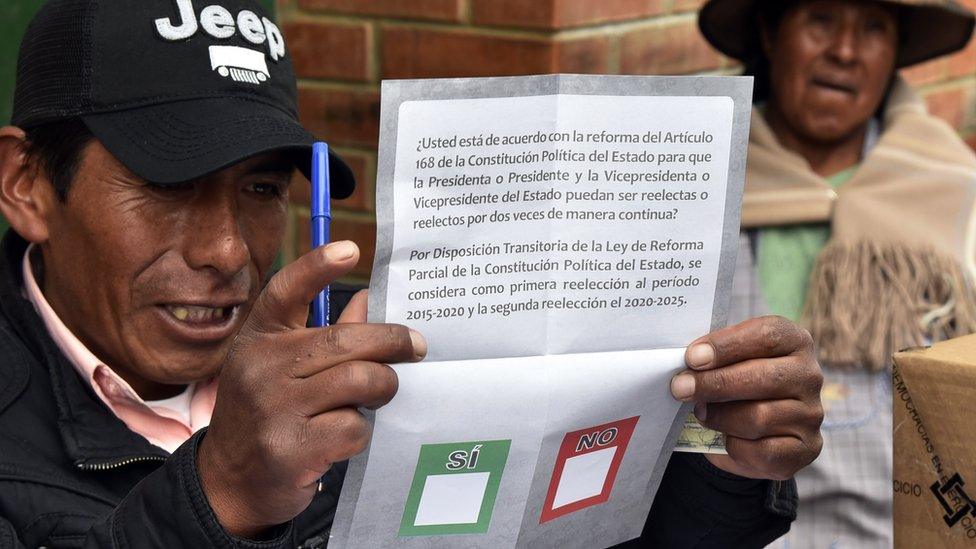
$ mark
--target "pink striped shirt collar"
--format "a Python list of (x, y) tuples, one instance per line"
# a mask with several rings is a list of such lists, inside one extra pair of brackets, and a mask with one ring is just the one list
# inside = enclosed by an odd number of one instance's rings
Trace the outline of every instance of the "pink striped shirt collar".
[(26, 252), (22, 263), (25, 294), (41, 318), (52, 339), (85, 382), (89, 384), (98, 397), (118, 419), (124, 422), (130, 430), (144, 437), (151, 443), (171, 453), (196, 432), (209, 424), (214, 407), (216, 392), (216, 379), (195, 384), (189, 388), (191, 392), (189, 425), (183, 421), (177, 411), (143, 400), (128, 383), (95, 356), (64, 324), (47, 301), (36, 282), (29, 257), (35, 246), (31, 245)]

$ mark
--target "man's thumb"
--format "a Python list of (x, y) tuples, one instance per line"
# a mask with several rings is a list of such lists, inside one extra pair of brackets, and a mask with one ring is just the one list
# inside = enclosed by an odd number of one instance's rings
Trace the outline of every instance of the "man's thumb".
[(266, 332), (284, 329), (296, 329), (305, 327), (309, 304), (319, 292), (338, 278), (349, 272), (359, 260), (359, 248), (351, 241), (340, 241), (312, 250), (285, 267), (273, 277), (255, 303), (247, 324), (253, 329)]

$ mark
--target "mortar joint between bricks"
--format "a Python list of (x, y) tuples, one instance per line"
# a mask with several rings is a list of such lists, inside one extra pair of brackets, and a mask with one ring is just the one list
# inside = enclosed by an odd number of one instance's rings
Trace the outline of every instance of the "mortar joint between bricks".
[(374, 21), (370, 24), (371, 34), (370, 40), (372, 47), (369, 55), (370, 71), (370, 75), (373, 83), (378, 90), (382, 79), (382, 62), (384, 42), (384, 33), (379, 23)]
[(622, 62), (622, 40), (620, 34), (614, 34), (608, 37), (608, 61), (607, 68), (609, 74), (620, 74)]
[(636, 31), (655, 29), (692, 22), (697, 23), (697, 13), (680, 13), (678, 14), (667, 14), (631, 20), (612, 22), (594, 26), (565, 29), (553, 33), (555, 40), (569, 40), (604, 35), (621, 35)]
[(275, 18), (280, 22), (298, 10), (297, 4), (297, 0), (277, 0), (275, 7), (276, 9)]
[(446, 32), (467, 33), (485, 36), (525, 39), (535, 39), (541, 41), (567, 40), (612, 33), (625, 33), (630, 31), (692, 20), (696, 20), (697, 12), (685, 12), (674, 14), (661, 14), (633, 19), (592, 24), (569, 28), (557, 29), (484, 25), (477, 25), (470, 22), (436, 21), (386, 16), (326, 13), (297, 10), (288, 17), (282, 19), (282, 23), (293, 22), (327, 22), (335, 24), (360, 25), (364, 23), (373, 23), (380, 31), (388, 27), (417, 29)]
[(301, 88), (320, 91), (367, 92), (380, 92), (380, 87), (379, 82), (360, 82), (348, 80), (342, 80), (331, 78), (327, 79), (309, 78), (298, 78), (297, 85)]
[(522, 38), (534, 38), (545, 39), (555, 33), (542, 29), (523, 29), (511, 27), (497, 27), (472, 25), (455, 21), (438, 21), (379, 15), (368, 15), (315, 12), (304, 10), (296, 10), (289, 18), (283, 19), (281, 23), (296, 22), (324, 22), (353, 25), (360, 25), (364, 23), (374, 23), (380, 29), (391, 26), (443, 31), (474, 31), (487, 35), (505, 35)]
[(312, 12), (302, 10), (296, 10), (290, 14), (288, 18), (280, 21), (282, 24), (295, 23), (326, 23), (335, 25), (356, 26), (367, 24), (375, 20), (371, 17), (360, 16), (348, 14)]
[(473, 35), (477, 36), (535, 40), (541, 42), (551, 41), (559, 33), (538, 29), (527, 29), (466, 25), (454, 23), (419, 22), (385, 19), (378, 19), (381, 29), (395, 29), (400, 30), (411, 29), (450, 33), (464, 35)]

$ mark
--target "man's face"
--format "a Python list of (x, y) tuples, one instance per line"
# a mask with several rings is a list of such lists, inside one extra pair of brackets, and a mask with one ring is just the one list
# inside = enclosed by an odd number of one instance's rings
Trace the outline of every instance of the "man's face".
[(50, 239), (41, 245), (45, 269), (43, 286), (45, 295), (64, 322), (95, 355), (126, 378), (143, 397), (152, 398), (162, 385), (183, 384), (215, 376), (235, 335), (259, 293), (282, 243), (286, 224), (287, 191), (293, 166), (279, 153), (264, 154), (204, 178), (173, 188), (156, 187), (130, 173), (97, 141), (86, 147), (66, 202), (57, 204), (48, 222)]
[(875, 2), (844, 0), (815, 0), (805, 2), (787, 12), (777, 30), (764, 32), (764, 45), (771, 69), (772, 100), (794, 132), (814, 142), (830, 143), (842, 139), (863, 126), (877, 110), (885, 94), (895, 67), (898, 37), (897, 19), (891, 9)]

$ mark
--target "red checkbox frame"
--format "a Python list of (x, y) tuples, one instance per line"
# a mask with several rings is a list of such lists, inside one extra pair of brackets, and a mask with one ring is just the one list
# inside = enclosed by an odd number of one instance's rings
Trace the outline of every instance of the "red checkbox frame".
[[(545, 502), (540, 519), (541, 524), (588, 507), (608, 502), (622, 460), (637, 424), (639, 416), (629, 418), (599, 425), (567, 433), (564, 437), (557, 456)], [(612, 447), (617, 448), (600, 494), (553, 509), (556, 494), (567, 459)], [(598, 445), (577, 451), (582, 437), (605, 431), (611, 428), (617, 428), (617, 437), (610, 443), (602, 446)]]

